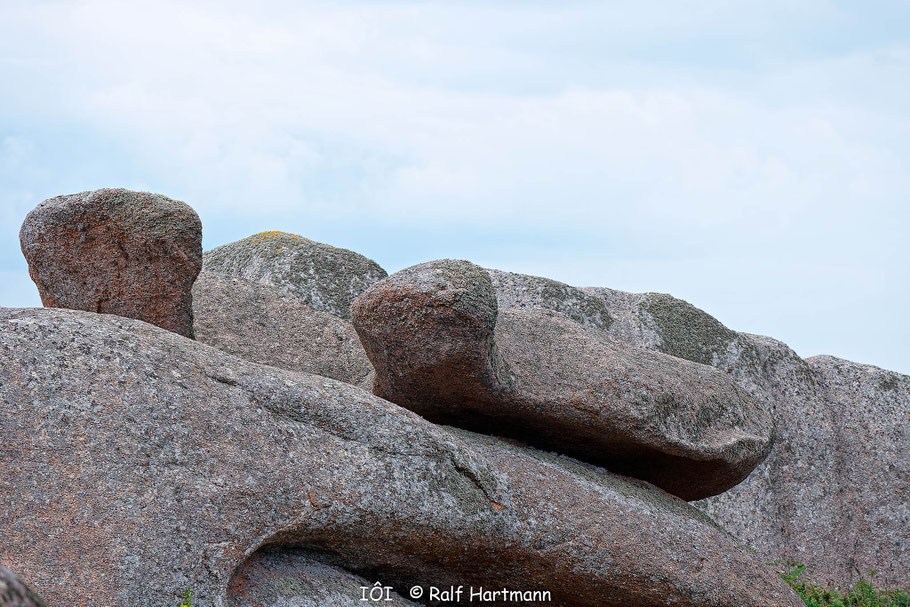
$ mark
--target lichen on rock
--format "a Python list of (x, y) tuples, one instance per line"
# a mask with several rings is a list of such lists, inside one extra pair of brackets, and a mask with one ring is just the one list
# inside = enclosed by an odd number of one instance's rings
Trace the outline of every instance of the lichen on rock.
[(647, 293), (642, 298), (640, 305), (641, 312), (654, 323), (655, 329), (661, 337), (660, 351), (681, 358), (709, 365), (715, 365), (720, 354), (725, 352), (729, 344), (737, 334), (723, 325), (713, 317), (685, 301), (666, 294), (656, 293)]
[(601, 298), (588, 294), (577, 288), (548, 278), (519, 274), (491, 269), (487, 269), (494, 287), (499, 307), (505, 309), (545, 309), (562, 315), (584, 326), (605, 330), (609, 329), (613, 320), (606, 304)]
[(284, 295), (296, 297), (315, 310), (329, 313), (344, 319), (350, 319), (350, 306), (354, 299), (369, 286), (388, 275), (378, 264), (355, 252), (310, 240), (297, 235), (278, 231), (263, 232), (213, 249), (204, 253), (204, 267), (206, 271), (233, 277), (241, 278), (273, 287)]

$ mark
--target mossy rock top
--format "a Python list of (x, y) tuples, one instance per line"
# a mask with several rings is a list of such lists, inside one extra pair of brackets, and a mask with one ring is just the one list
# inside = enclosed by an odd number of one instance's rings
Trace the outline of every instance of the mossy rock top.
[(667, 294), (655, 293), (645, 293), (641, 299), (640, 310), (649, 316), (662, 340), (659, 350), (670, 355), (708, 365), (713, 365), (715, 357), (720, 357), (725, 351), (729, 343), (736, 338), (736, 333), (725, 326), (712, 316), (687, 302)]
[(205, 270), (223, 275), (238, 277), (274, 287), (285, 295), (296, 297), (314, 309), (332, 314), (349, 320), (352, 301), (369, 286), (387, 276), (386, 272), (372, 260), (352, 251), (313, 241), (298, 235), (277, 231), (267, 231), (212, 249), (204, 254), (203, 263)]
[(499, 307), (503, 309), (526, 308), (548, 310), (564, 316), (584, 326), (605, 330), (609, 329), (613, 321), (606, 303), (599, 297), (586, 293), (580, 289), (552, 279), (497, 270), (489, 269), (487, 271), (494, 286)]

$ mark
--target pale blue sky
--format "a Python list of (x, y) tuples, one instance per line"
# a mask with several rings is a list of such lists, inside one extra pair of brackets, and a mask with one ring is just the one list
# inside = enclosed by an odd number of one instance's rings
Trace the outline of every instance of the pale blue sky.
[(364, 253), (391, 271), (425, 260), (452, 256), (503, 269), (545, 275), (574, 284), (673, 293), (710, 312), (731, 328), (774, 336), (805, 356), (827, 353), (910, 373), (910, 325), (907, 321), (910, 183), (910, 2), (805, 1), (612, 3), (575, 1), (421, 2), (273, 2), (252, 9), (244, 2), (96, 1), (47, 2), (0, 0), (0, 306), (39, 305), (18, 246), (18, 229), (27, 210), (51, 195), (115, 186), (160, 192), (191, 203), (203, 219), (206, 249), (265, 229), (281, 229)]

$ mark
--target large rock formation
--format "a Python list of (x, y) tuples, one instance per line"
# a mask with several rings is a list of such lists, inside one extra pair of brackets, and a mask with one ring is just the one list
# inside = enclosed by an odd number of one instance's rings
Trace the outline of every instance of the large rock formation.
[(95, 191), (55, 197), (42, 202), (25, 217), (20, 233), (21, 248), (28, 262), (30, 274), (46, 307), (57, 307), (113, 314), (142, 320), (192, 338), (193, 327), (191, 287), (202, 265), (201, 224), (195, 212), (186, 204), (158, 194), (117, 189), (103, 189)]
[(534, 445), (563, 452), (652, 483), (689, 501), (720, 493), (741, 481), (767, 455), (773, 434), (771, 418), (724, 374), (713, 368), (645, 350), (624, 346), (597, 329), (586, 328), (561, 316), (525, 310), (508, 310), (498, 315), (495, 292), (486, 271), (468, 262), (445, 260), (412, 266), (372, 286), (353, 305), (353, 322), (376, 371), (373, 392), (435, 421), (518, 438)]
[[(727, 492), (696, 504), (768, 561), (795, 559), (806, 563), (810, 572), (822, 583), (846, 586), (875, 569), (879, 584), (905, 586), (910, 578), (910, 509), (906, 497), (910, 492), (910, 458), (905, 447), (910, 443), (910, 377), (857, 363), (822, 357), (803, 360), (786, 345), (774, 339), (732, 331), (712, 317), (685, 301), (659, 293), (633, 294), (606, 288), (583, 288), (582, 292), (603, 301), (613, 321), (607, 329), (612, 336), (631, 344), (727, 370), (734, 381), (773, 413), (777, 427), (775, 443), (768, 458), (743, 482)], [(555, 310), (552, 299), (537, 295), (549, 279), (488, 270), (497, 286), (499, 306)]]
[(283, 232), (265, 232), (207, 251), (204, 256), (204, 266), (207, 271), (245, 279), (274, 287), (283, 294), (296, 297), (315, 310), (326, 312), (350, 320), (350, 307), (355, 298), (369, 286), (388, 275), (379, 265), (360, 254)]
[(21, 581), (13, 572), (1, 565), (0, 566), (0, 607), (46, 607), (44, 601)]
[[(907, 451), (910, 446), (910, 377), (876, 368), (828, 356), (817, 356), (805, 359), (821, 389), (820, 396), (829, 406), (825, 416), (830, 423), (831, 434), (823, 434), (810, 424), (801, 425), (797, 430), (807, 430), (816, 461), (824, 458), (831, 461), (838, 492), (826, 494), (833, 499), (832, 508), (816, 521), (816, 525), (837, 524), (838, 534), (829, 534), (825, 549), (830, 571), (847, 570), (866, 572), (873, 569), (892, 583), (910, 587), (910, 458)], [(806, 550), (798, 552), (801, 558), (820, 556), (817, 544), (806, 544)], [(834, 454), (825, 454), (825, 445), (813, 442), (813, 438), (826, 441), (835, 446)], [(802, 492), (790, 494), (795, 504), (807, 495), (805, 487)], [(873, 529), (876, 535), (870, 542), (869, 534)]]
[(754, 556), (698, 510), (645, 484), (632, 483), (599, 469), (491, 438), (434, 426), (415, 414), (342, 382), (250, 363), (147, 324), (123, 318), (66, 310), (0, 310), (0, 470), (0, 556), (54, 605), (102, 604), (141, 607), (175, 604), (189, 587), (196, 607), (226, 604), (230, 578), (258, 548), (293, 545), (330, 556), (347, 571), (403, 589), (412, 584), (469, 585), (552, 592), (551, 606), (800, 606), (798, 598)]
[(275, 288), (205, 271), (200, 274), (193, 288), (195, 333), (197, 340), (247, 360), (288, 370), (309, 372), (368, 388), (372, 383), (373, 369), (350, 322), (327, 313), (314, 310), (295, 297), (283, 295)]

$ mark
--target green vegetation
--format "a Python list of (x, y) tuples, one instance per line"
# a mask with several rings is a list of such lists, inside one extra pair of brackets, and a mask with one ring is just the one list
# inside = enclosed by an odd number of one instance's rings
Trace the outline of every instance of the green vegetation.
[(187, 589), (183, 596), (183, 600), (179, 607), (192, 607), (191, 600), (191, 590)]
[(873, 585), (874, 572), (870, 572), (869, 581), (862, 579), (851, 588), (844, 590), (829, 590), (818, 585), (805, 575), (806, 566), (799, 561), (770, 563), (778, 568), (778, 573), (800, 597), (808, 607), (910, 607), (910, 588), (889, 590), (882, 590)]

